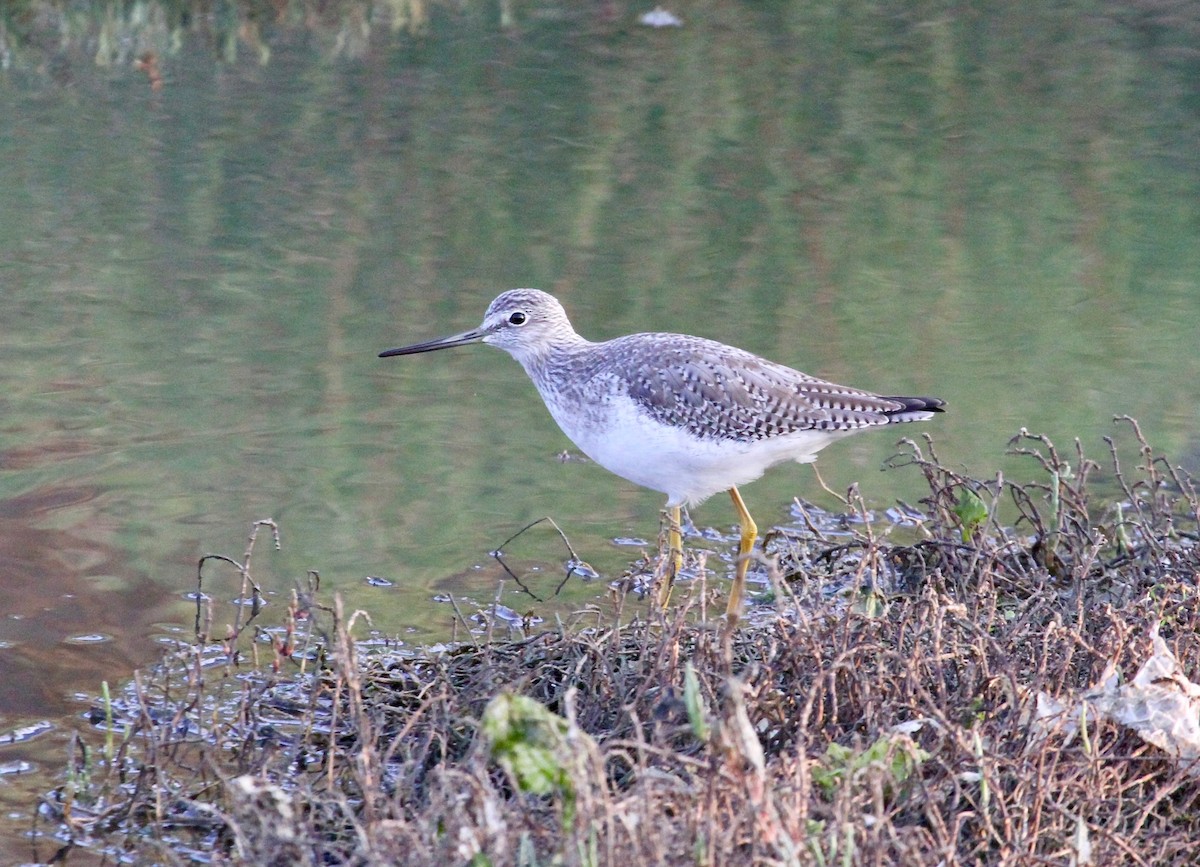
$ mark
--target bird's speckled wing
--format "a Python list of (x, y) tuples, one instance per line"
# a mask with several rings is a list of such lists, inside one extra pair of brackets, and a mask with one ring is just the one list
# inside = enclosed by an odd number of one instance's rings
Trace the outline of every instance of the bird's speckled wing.
[(714, 341), (682, 335), (637, 334), (611, 341), (605, 345), (610, 358), (620, 358), (629, 397), (658, 422), (685, 428), (700, 439), (760, 441), (804, 430), (845, 431), (927, 418), (930, 412), (939, 412), (943, 402), (937, 399), (888, 397), (830, 383)]

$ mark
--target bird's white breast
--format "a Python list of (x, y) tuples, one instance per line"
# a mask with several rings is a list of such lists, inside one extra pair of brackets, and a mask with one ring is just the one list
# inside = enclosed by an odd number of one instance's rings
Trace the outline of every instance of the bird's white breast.
[(849, 432), (800, 431), (768, 440), (746, 441), (698, 438), (684, 428), (658, 423), (617, 388), (600, 397), (592, 412), (580, 412), (578, 406), (569, 407), (551, 395), (545, 395), (549, 411), (562, 430), (590, 458), (604, 468), (636, 484), (668, 495), (668, 505), (693, 505), (715, 494), (758, 479), (770, 466), (789, 460), (812, 462), (820, 449)]

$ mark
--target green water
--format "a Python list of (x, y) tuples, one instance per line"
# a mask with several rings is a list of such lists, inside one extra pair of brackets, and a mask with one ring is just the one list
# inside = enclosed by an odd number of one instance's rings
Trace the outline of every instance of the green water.
[[(1006, 441), (1023, 426), (1101, 455), (1115, 414), (1136, 415), (1153, 444), (1180, 461), (1196, 463), (1200, 398), (1196, 336), (1200, 318), (1200, 69), (1180, 47), (1188, 32), (1112, 5), (1011, 10), (1007, 4), (717, 3), (677, 7), (684, 28), (638, 27), (634, 9), (521, 4), (514, 28), (500, 29), (493, 6), (430, 4), (425, 30), (392, 29), (392, 12), (418, 6), (377, 2), (364, 20), (344, 10), (325, 19), (181, 17), (178, 4), (129, 4), (151, 23), (77, 15), (69, 25), (7, 20), (11, 62), (0, 84), (0, 554), (8, 616), (0, 625), (0, 666), (32, 674), (39, 688), (0, 689), (0, 724), (71, 715), (104, 677), (117, 682), (153, 653), (157, 637), (189, 626), (197, 558), (209, 551), (240, 557), (254, 519), (278, 520), (284, 547), (257, 546), (255, 578), (283, 594), (310, 569), (372, 616), (376, 631), (418, 641), (446, 636), (452, 613), (436, 594), (487, 603), (503, 575), (487, 553), (535, 517), (552, 515), (583, 557), (611, 578), (639, 551), (611, 540), (655, 537), (661, 498), (559, 453), (570, 449), (516, 363), (487, 347), (380, 361), (378, 350), (472, 327), (500, 289), (532, 285), (559, 295), (582, 333), (597, 340), (636, 330), (679, 330), (717, 338), (836, 381), (893, 393), (935, 394), (951, 411), (928, 426), (943, 459), (975, 475), (1033, 476), (1033, 468), (1003, 455)], [(921, 496), (915, 472), (879, 472), (895, 437), (874, 433), (828, 448), (819, 467), (835, 489), (857, 482), (872, 505)], [(743, 492), (761, 527), (784, 519), (794, 495), (829, 505), (807, 468), (782, 467)], [(552, 592), (564, 554), (552, 530), (536, 530), (506, 549), (540, 591)], [(693, 510), (695, 523), (728, 532), (734, 518), (726, 498)], [(571, 582), (563, 606), (604, 602), (604, 583)], [(129, 62), (145, 46), (160, 52), (161, 90)], [(224, 603), (236, 593), (234, 575), (212, 566), (204, 587)], [(536, 606), (509, 586), (505, 601), (523, 610)]]

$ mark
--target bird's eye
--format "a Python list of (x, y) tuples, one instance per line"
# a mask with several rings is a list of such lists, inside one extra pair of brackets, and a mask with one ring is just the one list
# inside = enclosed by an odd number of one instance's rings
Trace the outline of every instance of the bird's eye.
[(527, 314), (521, 311), (515, 311), (508, 318), (509, 324), (516, 326), (524, 325), (528, 320)]

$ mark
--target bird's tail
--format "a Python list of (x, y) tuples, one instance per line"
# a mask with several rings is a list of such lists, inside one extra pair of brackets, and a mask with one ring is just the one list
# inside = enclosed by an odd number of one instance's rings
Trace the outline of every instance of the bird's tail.
[(945, 401), (937, 398), (927, 397), (887, 396), (885, 399), (901, 404), (900, 408), (885, 412), (889, 424), (929, 420), (934, 414), (944, 412)]

